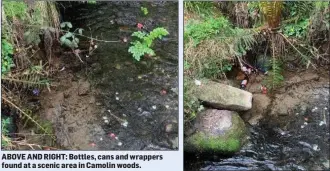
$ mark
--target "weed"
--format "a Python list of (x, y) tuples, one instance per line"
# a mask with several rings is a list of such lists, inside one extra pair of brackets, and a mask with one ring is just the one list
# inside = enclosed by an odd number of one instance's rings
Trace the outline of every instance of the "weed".
[(153, 49), (151, 49), (152, 44), (155, 39), (162, 39), (164, 35), (165, 36), (169, 34), (167, 30), (164, 28), (157, 28), (152, 31), (149, 34), (141, 31), (139, 31), (135, 32), (131, 35), (138, 38), (140, 40), (136, 40), (130, 43), (133, 45), (129, 47), (128, 52), (132, 53), (135, 60), (140, 61), (141, 57), (142, 56), (146, 54), (153, 56), (155, 53)]
[(12, 59), (13, 55), (13, 48), (12, 44), (10, 44), (7, 40), (3, 39), (2, 38), (2, 42), (1, 61), (1, 74), (6, 74), (11, 71), (11, 68), (15, 66)]
[(83, 29), (79, 28), (72, 32), (68, 31), (73, 27), (71, 23), (69, 22), (64, 22), (60, 24), (60, 27), (67, 30), (66, 34), (63, 35), (60, 39), (61, 45), (64, 45), (68, 47), (73, 49), (74, 48), (78, 48), (79, 40), (80, 39), (75, 36), (76, 33), (79, 33), (81, 36)]
[(265, 85), (269, 88), (268, 89), (272, 90), (276, 88), (282, 84), (284, 80), (284, 78), (282, 74), (282, 66), (281, 68), (282, 63), (278, 60), (274, 58), (271, 61), (270, 59), (269, 65), (271, 65), (271, 69), (268, 73), (268, 74), (267, 78), (263, 81), (264, 85)]
[(5, 148), (10, 144), (10, 139), (8, 138), (9, 130), (8, 128), (12, 122), (11, 119), (12, 118), (7, 117), (9, 118), (3, 119), (1, 119), (1, 133), (2, 137), (1, 146)]
[(142, 12), (145, 16), (148, 15), (148, 9), (144, 7), (141, 7), (141, 10)]

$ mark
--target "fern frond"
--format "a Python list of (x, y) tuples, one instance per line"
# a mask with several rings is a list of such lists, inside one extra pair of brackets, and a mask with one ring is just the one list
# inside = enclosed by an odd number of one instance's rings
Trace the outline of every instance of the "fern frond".
[(283, 2), (281, 1), (261, 1), (260, 4), (260, 8), (266, 19), (269, 27), (272, 29), (278, 28), (280, 24), (281, 10), (282, 12)]
[(48, 88), (48, 90), (50, 85), (48, 80), (46, 80), (42, 79), (40, 74), (34, 73), (29, 73), (27, 74), (23, 74), (8, 76), (9, 75), (1, 77), (2, 81), (3, 81), (13, 85), (16, 87), (22, 87), (23, 89), (28, 88), (41, 88), (46, 87)]

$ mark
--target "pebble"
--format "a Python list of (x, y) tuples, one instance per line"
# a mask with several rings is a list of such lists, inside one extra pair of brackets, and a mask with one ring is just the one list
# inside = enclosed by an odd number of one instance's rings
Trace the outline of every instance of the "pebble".
[(199, 86), (201, 85), (201, 81), (195, 79), (195, 83), (198, 87)]
[(151, 107), (155, 110), (157, 108), (155, 104), (154, 106)]
[(116, 97), (116, 100), (119, 100), (119, 97)]
[(120, 93), (116, 92), (114, 93), (117, 95)]
[(103, 138), (101, 136), (100, 141), (103, 141)]
[(109, 120), (104, 120), (105, 123), (109, 123)]
[(118, 146), (122, 146), (122, 142), (118, 142)]
[(166, 107), (167, 110), (169, 107), (169, 105), (164, 106)]
[(324, 121), (320, 121), (319, 126), (321, 126), (325, 124), (325, 122)]
[(105, 120), (109, 119), (106, 117), (108, 116), (106, 116), (101, 117)]
[(302, 125), (301, 124), (301, 128), (304, 128), (306, 126)]

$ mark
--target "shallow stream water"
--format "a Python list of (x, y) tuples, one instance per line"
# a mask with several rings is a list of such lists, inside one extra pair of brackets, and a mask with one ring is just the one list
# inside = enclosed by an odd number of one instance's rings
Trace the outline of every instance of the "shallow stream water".
[[(108, 43), (96, 41), (97, 47), (93, 55), (85, 59), (89, 65), (89, 78), (93, 88), (100, 92), (96, 95), (97, 105), (103, 107), (99, 116), (99, 122), (103, 130), (90, 130), (95, 137), (105, 136), (101, 134), (114, 133), (119, 139), (121, 144), (112, 143), (109, 137), (98, 143), (98, 149), (107, 150), (172, 150), (177, 149), (178, 139), (178, 54), (178, 14), (177, 16), (178, 7), (176, 2), (157, 2), (152, 3), (132, 2), (98, 2), (95, 4), (72, 3), (62, 3), (66, 7), (62, 10), (63, 16), (63, 20), (72, 22), (74, 27), (84, 29), (84, 35), (92, 35), (94, 38), (119, 42)], [(138, 31), (137, 24), (142, 23), (147, 31), (152, 31), (154, 28), (161, 27), (168, 29), (169, 35), (162, 39), (155, 42), (155, 57), (145, 58), (138, 62), (127, 52), (132, 39), (131, 35), (134, 31)], [(145, 6), (148, 10), (148, 14), (144, 15), (140, 9)], [(120, 120), (127, 120), (127, 125), (122, 125)], [(127, 39), (127, 42), (122, 40)]]
[(314, 98), (310, 99), (307, 106), (297, 106), (293, 116), (285, 116), (277, 118), (268, 117), (261, 121), (258, 126), (249, 126), (250, 136), (250, 141), (238, 153), (233, 156), (229, 156), (209, 155), (193, 155), (189, 154), (185, 155), (185, 170), (215, 171), (226, 170), (329, 170), (329, 95), (329, 91), (328, 86), (314, 89)]

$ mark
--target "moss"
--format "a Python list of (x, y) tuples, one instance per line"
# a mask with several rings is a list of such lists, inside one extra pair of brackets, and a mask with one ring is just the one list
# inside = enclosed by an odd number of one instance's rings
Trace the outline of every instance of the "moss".
[(208, 137), (203, 133), (198, 133), (192, 137), (191, 142), (196, 146), (198, 151), (203, 152), (203, 151), (207, 152), (226, 153), (233, 153), (239, 150), (241, 146), (240, 140), (234, 137), (235, 138), (226, 138), (218, 137), (216, 138)]
[(235, 115), (232, 115), (232, 121), (234, 128), (231, 129), (222, 136), (212, 136), (208, 135), (204, 132), (201, 131), (196, 133), (187, 139), (187, 142), (188, 150), (191, 150), (201, 152), (219, 153), (226, 154), (231, 154), (236, 152), (239, 151), (242, 146), (245, 142), (246, 138), (246, 131), (244, 122), (243, 122), (237, 114), (233, 114)]

